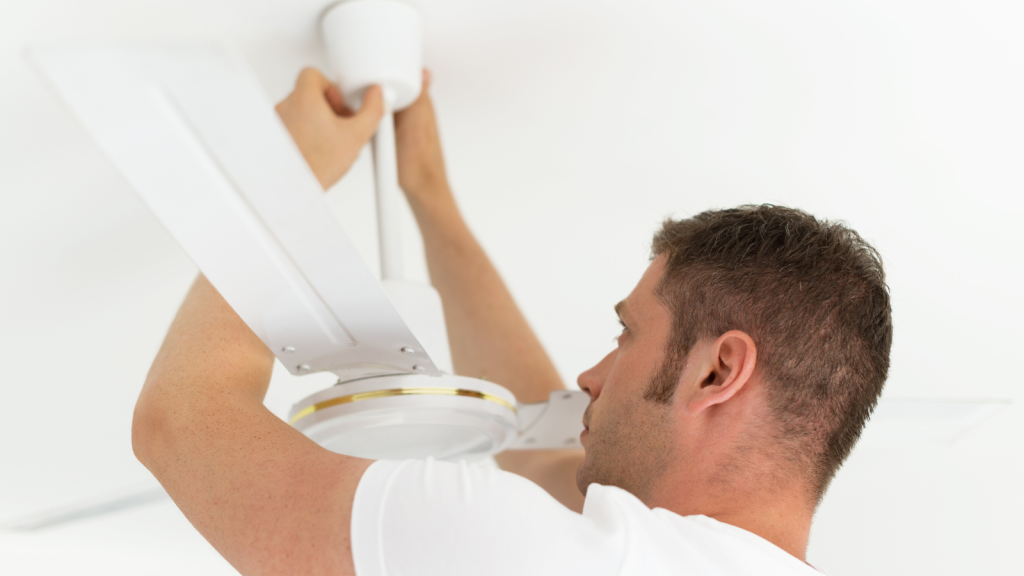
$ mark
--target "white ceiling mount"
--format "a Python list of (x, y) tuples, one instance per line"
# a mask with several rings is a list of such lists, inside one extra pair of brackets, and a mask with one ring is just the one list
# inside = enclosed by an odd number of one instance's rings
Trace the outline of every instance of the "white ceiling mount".
[(422, 24), (418, 10), (409, 3), (399, 0), (343, 0), (327, 8), (322, 15), (320, 26), (328, 58), (346, 104), (356, 110), (361, 109), (364, 92), (373, 85), (381, 86), (387, 103), (392, 110), (399, 111), (413, 103), (420, 94), (422, 82)]

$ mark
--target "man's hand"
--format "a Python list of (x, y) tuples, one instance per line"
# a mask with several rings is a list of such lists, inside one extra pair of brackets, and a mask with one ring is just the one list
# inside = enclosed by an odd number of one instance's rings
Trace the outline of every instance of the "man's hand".
[(338, 89), (316, 69), (306, 68), (300, 73), (293, 92), (276, 106), (276, 110), (324, 189), (329, 188), (343, 176), (355, 161), (361, 149), (376, 131), (384, 110), (381, 89), (372, 86), (365, 94), (362, 109), (354, 113), (345, 107)]
[(449, 188), (433, 105), (429, 94), (430, 76), (429, 71), (423, 70), (423, 84), (420, 96), (413, 104), (395, 115), (397, 154), (400, 186), (405, 192), (414, 210), (418, 210), (448, 194)]

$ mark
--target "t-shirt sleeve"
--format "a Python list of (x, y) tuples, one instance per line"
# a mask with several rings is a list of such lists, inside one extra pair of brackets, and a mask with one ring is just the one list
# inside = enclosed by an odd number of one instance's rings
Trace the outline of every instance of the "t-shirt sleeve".
[(625, 546), (620, 522), (580, 515), (563, 506), (537, 485), (521, 477), (495, 468), (429, 460), (379, 461), (370, 466), (361, 479), (355, 497), (352, 516), (352, 551), (357, 576), (417, 576), (421, 575), (476, 576), (610, 575), (618, 572)]

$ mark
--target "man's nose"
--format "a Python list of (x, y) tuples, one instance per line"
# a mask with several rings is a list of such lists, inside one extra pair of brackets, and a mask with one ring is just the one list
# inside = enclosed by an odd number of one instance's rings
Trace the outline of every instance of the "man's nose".
[(613, 350), (594, 366), (579, 375), (577, 381), (578, 387), (589, 395), (592, 401), (596, 400), (602, 390), (609, 370), (617, 351)]

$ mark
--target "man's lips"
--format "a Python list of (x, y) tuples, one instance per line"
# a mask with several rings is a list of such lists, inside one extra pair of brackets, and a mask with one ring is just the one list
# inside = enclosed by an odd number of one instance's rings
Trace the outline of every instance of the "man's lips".
[(583, 415), (582, 419), (582, 423), (584, 428), (580, 435), (580, 441), (586, 449), (586, 442), (589, 438), (589, 423), (591, 416), (591, 412), (593, 405), (593, 401), (588, 405)]

